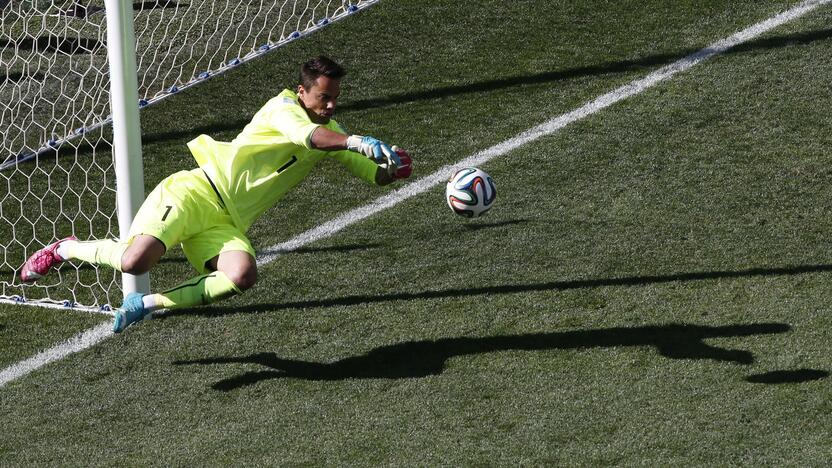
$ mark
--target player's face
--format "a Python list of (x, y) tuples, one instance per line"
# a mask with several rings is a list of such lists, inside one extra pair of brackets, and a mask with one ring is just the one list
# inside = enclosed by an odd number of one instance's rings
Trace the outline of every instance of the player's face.
[(328, 123), (333, 114), (337, 104), (337, 99), (340, 94), (340, 80), (331, 78), (324, 76), (319, 76), (311, 89), (305, 89), (303, 85), (298, 85), (298, 96), (310, 118), (314, 123), (323, 124)]

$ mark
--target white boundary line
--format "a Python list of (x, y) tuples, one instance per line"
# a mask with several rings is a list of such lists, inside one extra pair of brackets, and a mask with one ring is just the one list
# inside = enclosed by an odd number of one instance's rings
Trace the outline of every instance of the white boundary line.
[(114, 333), (111, 331), (112, 326), (110, 322), (106, 322), (83, 332), (68, 340), (39, 353), (32, 357), (12, 365), (0, 371), (0, 387), (11, 381), (23, 376), (47, 364), (61, 359), (71, 354), (91, 347)]
[[(368, 217), (424, 192), (445, 181), (450, 173), (457, 168), (480, 165), (540, 138), (554, 133), (571, 123), (580, 120), (624, 99), (640, 93), (653, 86), (712, 57), (750, 40), (774, 28), (798, 18), (822, 5), (829, 4), (832, 0), (808, 0), (796, 6), (689, 55), (646, 76), (603, 95), (577, 109), (547, 121), (512, 138), (468, 157), (455, 164), (446, 166), (427, 176), (417, 180), (368, 204), (347, 212), (315, 228), (309, 230), (287, 241), (267, 248), (257, 258), (258, 265), (268, 264), (284, 253), (332, 235)], [(108, 322), (88, 330), (62, 343), (0, 371), (0, 387), (45, 365), (93, 346), (113, 334)]]

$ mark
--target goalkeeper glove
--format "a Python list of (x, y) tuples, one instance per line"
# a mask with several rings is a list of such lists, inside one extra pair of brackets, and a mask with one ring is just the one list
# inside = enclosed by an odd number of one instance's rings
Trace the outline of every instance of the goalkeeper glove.
[(412, 159), (408, 153), (402, 149), (394, 145), (392, 149), (397, 159), (390, 158), (379, 166), (386, 169), (388, 174), (395, 179), (404, 179), (409, 177), (412, 173)]
[(371, 136), (352, 135), (348, 137), (346, 146), (348, 150), (360, 153), (364, 155), (378, 163), (382, 163), (387, 159), (398, 158), (388, 145), (381, 141)]

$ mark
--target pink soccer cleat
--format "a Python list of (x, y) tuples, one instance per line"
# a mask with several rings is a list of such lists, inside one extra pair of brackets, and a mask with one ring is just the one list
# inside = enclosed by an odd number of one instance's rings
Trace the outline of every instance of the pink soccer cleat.
[(60, 258), (56, 252), (59, 245), (63, 242), (69, 240), (77, 240), (76, 236), (70, 236), (51, 244), (37, 251), (26, 261), (21, 270), (20, 277), (23, 282), (33, 282), (45, 276), (55, 264), (62, 262), (64, 259)]

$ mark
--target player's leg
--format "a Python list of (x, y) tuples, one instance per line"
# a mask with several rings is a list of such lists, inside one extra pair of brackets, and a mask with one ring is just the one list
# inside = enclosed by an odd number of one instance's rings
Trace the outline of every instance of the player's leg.
[(58, 250), (66, 244), (77, 240), (74, 236), (70, 236), (41, 248), (29, 257), (22, 266), (20, 272), (20, 279), (24, 282), (34, 282), (47, 274), (53, 267), (67, 258), (58, 254)]
[(165, 244), (161, 240), (151, 235), (139, 234), (134, 236), (129, 246), (122, 255), (121, 264), (121, 271), (129, 274), (140, 275), (149, 272), (152, 268), (156, 266), (167, 249)]
[(156, 265), (166, 250), (165, 244), (151, 235), (137, 234), (130, 241), (124, 242), (107, 239), (103, 240), (81, 241), (73, 239), (62, 241), (56, 251), (62, 261), (69, 260), (78, 260), (97, 265), (105, 265), (122, 272), (137, 275), (146, 273)]
[[(163, 309), (178, 309), (210, 304), (240, 293), (254, 285), (257, 275), (256, 263), (252, 246), (246, 236), (234, 226), (228, 213), (220, 206), (201, 206), (199, 223), (202, 223), (197, 232), (188, 234), (181, 243), (184, 252), (189, 261), (201, 275), (195, 277), (162, 292), (143, 295), (136, 293), (126, 297), (121, 311), (117, 312), (114, 324), (114, 331), (119, 331), (153, 311)], [(210, 195), (202, 199), (210, 199)]]
[[(77, 249), (71, 252), (76, 259), (101, 262), (109, 258), (109, 264), (126, 273), (139, 275), (147, 272), (157, 264), (164, 253), (171, 247), (209, 227), (212, 211), (218, 210), (218, 204), (209, 200), (213, 193), (202, 172), (198, 171), (181, 171), (170, 176), (159, 183), (149, 195), (136, 214), (130, 229), (129, 243), (108, 242), (96, 242), (85, 246), (83, 242), (71, 246)], [(127, 295), (114, 317), (113, 330), (118, 333), (131, 324), (147, 316), (152, 311), (145, 307), (142, 293), (132, 293)]]
[(26, 282), (34, 281), (46, 275), (52, 267), (63, 261), (76, 260), (97, 265), (108, 266), (117, 270), (133, 274), (144, 274), (156, 265), (168, 246), (177, 244), (187, 227), (194, 224), (189, 218), (186, 203), (191, 174), (183, 171), (172, 175), (160, 182), (144, 201), (133, 221), (127, 241), (119, 241), (110, 239), (83, 241), (71, 236), (49, 245), (31, 255), (21, 269), (21, 279)]
[(255, 258), (249, 251), (230, 250), (223, 252), (206, 262), (209, 272), (193, 278), (162, 292), (143, 296), (143, 306), (150, 311), (162, 309), (174, 309), (191, 307), (210, 304), (241, 293), (254, 285), (257, 279), (257, 270)]
[(120, 310), (116, 312), (113, 325), (113, 332), (120, 332), (133, 323), (142, 319), (153, 311), (164, 309), (168, 310), (192, 307), (209, 304), (243, 292), (228, 277), (224, 272), (215, 271), (192, 278), (165, 291), (158, 293), (143, 294), (138, 292), (129, 294), (125, 299)]
[(245, 250), (226, 250), (215, 257), (208, 261), (208, 266), (213, 270), (223, 273), (241, 292), (252, 288), (257, 281), (257, 262), (254, 258), (254, 252)]
[(216, 215), (216, 224), (206, 231), (197, 234), (182, 242), (183, 251), (191, 264), (202, 274), (165, 291), (143, 297), (144, 306), (150, 310), (183, 308), (211, 304), (240, 293), (252, 287), (257, 280), (257, 268), (253, 248), (245, 235), (232, 225), (225, 214)]
[(237, 250), (232, 250), (223, 252), (209, 262), (213, 269), (217, 271), (222, 272), (231, 280), (240, 291), (244, 291), (254, 286), (257, 281), (257, 269), (256, 260), (252, 252)]
[(107, 266), (119, 271), (136, 275), (147, 273), (153, 267), (157, 264), (166, 249), (164, 244), (155, 237), (148, 235), (137, 235), (127, 242), (108, 239), (87, 241), (80, 241), (73, 236), (68, 237), (45, 247), (31, 256), (23, 266), (21, 270), (21, 279), (26, 282), (34, 281), (43, 277), (57, 264), (64, 261), (76, 260), (97, 265)]

